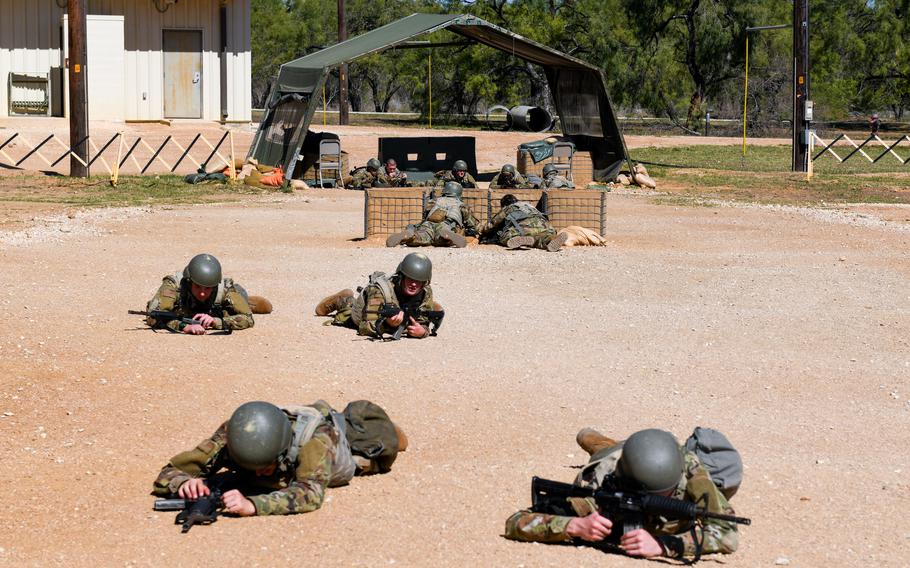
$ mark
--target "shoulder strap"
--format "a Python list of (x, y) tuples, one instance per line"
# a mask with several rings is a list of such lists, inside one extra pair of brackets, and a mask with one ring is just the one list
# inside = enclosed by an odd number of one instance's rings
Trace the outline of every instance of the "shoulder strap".
[(300, 447), (311, 439), (317, 427), (321, 424), (325, 417), (318, 409), (310, 406), (285, 406), (281, 409), (291, 416), (295, 417), (293, 429), (293, 439), (286, 456), (287, 463), (292, 465), (296, 463)]
[(389, 277), (383, 271), (377, 271), (369, 276), (369, 284), (377, 287), (381, 292), (385, 303), (397, 303), (393, 285)]

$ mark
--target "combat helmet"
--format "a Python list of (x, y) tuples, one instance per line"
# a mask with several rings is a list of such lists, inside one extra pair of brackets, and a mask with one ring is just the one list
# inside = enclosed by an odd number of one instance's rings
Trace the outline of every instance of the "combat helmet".
[(287, 451), (293, 438), (291, 425), (285, 413), (273, 404), (260, 401), (252, 401), (242, 405), (235, 410), (228, 422), (227, 431), (227, 448), (232, 459), (242, 468), (253, 471), (269, 466), (277, 461), (282, 454)]
[(453, 181), (449, 181), (444, 184), (442, 191), (442, 196), (455, 197), (461, 199), (463, 195), (463, 190), (462, 186), (457, 182)]
[(545, 165), (542, 171), (544, 178), (548, 178), (551, 174), (555, 175), (558, 169), (554, 164), (550, 163), (550, 164)]
[(668, 432), (657, 429), (646, 429), (632, 434), (624, 443), (622, 453), (616, 468), (616, 474), (620, 481), (627, 482), (649, 493), (664, 493), (676, 487), (680, 480), (684, 466), (683, 457), (678, 443), (674, 436)]
[(517, 202), (518, 200), (515, 195), (511, 194), (505, 194), (500, 200), (500, 205), (502, 209), (508, 206)]
[(367, 169), (378, 170), (381, 166), (381, 165), (380, 161), (376, 158), (372, 158), (367, 161), (366, 167)]
[(467, 165), (465, 161), (460, 159), (455, 161), (452, 167), (452, 173), (459, 171), (463, 172), (467, 172)]
[(193, 257), (183, 271), (183, 276), (197, 285), (210, 288), (218, 286), (222, 280), (222, 271), (220, 263), (213, 255), (203, 253)]
[(510, 179), (514, 178), (516, 173), (515, 167), (511, 164), (506, 164), (501, 167), (500, 175), (506, 177)]
[(397, 267), (396, 273), (416, 281), (424, 282), (426, 284), (430, 284), (432, 273), (432, 264), (430, 259), (424, 253), (414, 253), (407, 254)]

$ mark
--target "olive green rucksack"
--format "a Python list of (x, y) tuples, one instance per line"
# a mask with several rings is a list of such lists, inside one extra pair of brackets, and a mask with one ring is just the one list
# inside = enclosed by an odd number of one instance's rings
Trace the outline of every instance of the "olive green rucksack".
[(399, 441), (394, 425), (384, 410), (376, 404), (366, 400), (358, 400), (348, 404), (343, 412), (347, 425), (346, 436), (351, 448), (352, 453), (371, 460), (379, 467), (381, 473), (389, 472), (399, 450)]

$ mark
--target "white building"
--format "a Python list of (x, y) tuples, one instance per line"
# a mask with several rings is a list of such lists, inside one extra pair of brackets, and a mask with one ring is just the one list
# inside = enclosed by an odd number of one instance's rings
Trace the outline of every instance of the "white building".
[[(251, 69), (250, 0), (86, 0), (88, 58), (86, 66), (90, 120), (154, 120), (174, 118), (191, 118), (218, 121), (249, 121), (251, 117)], [(21, 114), (67, 116), (67, 34), (66, 0), (0, 0), (0, 118)]]

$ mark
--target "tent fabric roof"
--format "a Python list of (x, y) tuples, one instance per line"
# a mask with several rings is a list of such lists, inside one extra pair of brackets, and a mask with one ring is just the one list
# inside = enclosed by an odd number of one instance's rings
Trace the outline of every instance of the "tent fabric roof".
[(539, 65), (556, 66), (579, 69), (597, 69), (594, 66), (511, 32), (472, 15), (430, 14), (416, 13), (371, 31), (284, 64), (281, 69), (321, 69), (352, 61), (365, 55), (387, 49), (415, 37), (443, 29), (447, 29), (470, 39), (519, 56)]
[[(270, 107), (260, 126), (250, 151), (262, 163), (286, 165), (286, 171), (292, 172), (316, 107), (312, 102), (313, 94), (322, 87), (331, 68), (398, 45), (412, 38), (444, 29), (474, 41), (539, 65), (544, 68), (564, 133), (572, 138), (579, 150), (591, 152), (596, 179), (612, 179), (620, 169), (623, 160), (628, 160), (628, 153), (606, 90), (606, 77), (600, 68), (528, 39), (470, 14), (431, 14), (415, 13), (392, 23), (282, 65), (269, 101)], [(289, 102), (283, 97), (289, 94), (302, 94), (301, 101)], [(289, 108), (271, 108), (279, 103)]]

